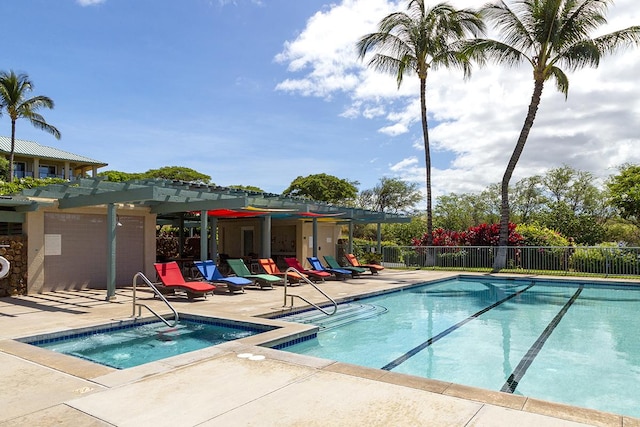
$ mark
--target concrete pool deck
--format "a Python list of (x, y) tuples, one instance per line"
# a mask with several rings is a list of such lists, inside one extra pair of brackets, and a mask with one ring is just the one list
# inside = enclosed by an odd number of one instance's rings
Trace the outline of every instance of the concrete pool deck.
[[(272, 290), (249, 289), (243, 294), (218, 294), (190, 302), (180, 297), (169, 298), (178, 312), (278, 325), (280, 329), (129, 369), (118, 370), (34, 347), (13, 339), (124, 320), (132, 315), (132, 291), (118, 288), (116, 301), (106, 302), (105, 290), (66, 291), (0, 299), (0, 426), (49, 425), (100, 426), (343, 426), (348, 425), (391, 426), (605, 426), (640, 427), (640, 419), (548, 402), (531, 398), (421, 378), (279, 351), (259, 346), (267, 342), (277, 342), (285, 335), (303, 334), (309, 327), (275, 320), (255, 318), (283, 311), (283, 287)], [(387, 269), (378, 276), (367, 275), (346, 281), (328, 281), (320, 286), (333, 298), (341, 299), (458, 275), (454, 273), (425, 271), (396, 271)], [(169, 313), (160, 300), (139, 289), (138, 299), (161, 313)], [(321, 302), (321, 296), (309, 284), (290, 289), (314, 301)]]

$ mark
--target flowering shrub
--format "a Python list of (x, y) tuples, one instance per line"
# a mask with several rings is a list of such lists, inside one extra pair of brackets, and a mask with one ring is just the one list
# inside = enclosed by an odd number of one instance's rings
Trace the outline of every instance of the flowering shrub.
[[(477, 226), (470, 227), (465, 231), (460, 232), (447, 230), (440, 228), (433, 230), (433, 246), (498, 246), (499, 240), (499, 224), (481, 224)], [(523, 244), (523, 238), (516, 230), (516, 224), (510, 222), (509, 227), (509, 234), (508, 245), (515, 246)], [(421, 237), (412, 239), (412, 246), (426, 246), (427, 238), (426, 233)]]

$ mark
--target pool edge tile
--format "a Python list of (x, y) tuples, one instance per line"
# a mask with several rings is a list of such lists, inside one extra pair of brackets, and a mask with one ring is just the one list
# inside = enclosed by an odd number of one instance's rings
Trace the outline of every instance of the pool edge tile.
[(113, 372), (118, 370), (102, 365), (98, 364), (71, 356), (55, 352), (42, 348), (28, 344), (13, 340), (0, 340), (0, 351), (65, 373), (86, 380), (91, 380)]
[[(623, 415), (600, 411), (592, 409), (574, 406), (532, 398), (527, 398), (523, 410), (529, 412), (546, 415), (557, 418), (584, 423), (596, 426), (619, 427), (623, 425)], [(637, 421), (630, 417), (625, 417), (630, 420)], [(640, 423), (640, 418), (636, 420)]]
[(444, 390), (443, 394), (447, 395), (480, 402), (517, 410), (523, 410), (527, 400), (527, 397), (507, 393), (480, 388), (453, 383), (450, 383), (449, 387)]

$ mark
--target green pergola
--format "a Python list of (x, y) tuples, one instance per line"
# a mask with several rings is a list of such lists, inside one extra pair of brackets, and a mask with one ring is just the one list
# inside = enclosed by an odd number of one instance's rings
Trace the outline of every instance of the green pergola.
[[(353, 224), (378, 223), (378, 245), (380, 245), (380, 224), (395, 222), (409, 222), (410, 218), (402, 215), (341, 206), (294, 197), (286, 197), (276, 194), (235, 189), (189, 182), (156, 179), (150, 180), (135, 180), (124, 182), (112, 182), (97, 178), (83, 178), (62, 184), (55, 184), (23, 190), (21, 195), (0, 200), (0, 208), (7, 207), (0, 218), (13, 219), (20, 222), (18, 217), (26, 212), (35, 210), (42, 205), (50, 205), (57, 200), (59, 210), (95, 206), (106, 206), (107, 224), (107, 298), (112, 299), (115, 294), (115, 261), (117, 214), (117, 204), (128, 204), (138, 207), (144, 207), (156, 214), (159, 222), (172, 222), (178, 226), (187, 214), (199, 213), (200, 228), (205, 231), (209, 226), (209, 218), (212, 218), (212, 228), (217, 227), (217, 212), (225, 211), (225, 217), (232, 218), (235, 211), (239, 217), (263, 217), (265, 233), (271, 234), (271, 218), (285, 215), (310, 219), (313, 223), (314, 242), (316, 241), (317, 219), (332, 216), (337, 222), (349, 226), (349, 245), (352, 240)], [(206, 238), (201, 240), (201, 254), (207, 255), (208, 243)], [(212, 254), (217, 256), (217, 244), (213, 237)], [(270, 254), (270, 248), (264, 248)]]

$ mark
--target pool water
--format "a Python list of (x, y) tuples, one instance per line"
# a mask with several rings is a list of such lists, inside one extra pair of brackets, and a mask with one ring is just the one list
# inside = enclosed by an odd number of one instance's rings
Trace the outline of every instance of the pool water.
[(111, 327), (97, 328), (79, 333), (68, 333), (63, 336), (54, 336), (34, 341), (24, 340), (28, 343), (57, 352), (78, 357), (118, 369), (124, 369), (155, 361), (253, 335), (265, 331), (256, 328), (233, 324), (226, 325), (218, 322), (208, 322), (185, 319), (182, 315), (180, 321), (175, 327), (170, 327), (159, 321), (131, 324), (119, 327)]
[[(361, 305), (381, 307), (377, 316), (353, 314), (337, 321), (311, 312), (296, 315), (291, 320), (318, 324), (321, 328), (316, 338), (283, 348), (287, 351), (414, 375), (622, 414), (640, 417), (640, 287), (627, 285), (605, 286), (586, 283), (522, 280), (468, 279), (464, 278), (436, 283), (357, 301)], [(340, 307), (337, 314), (350, 308)]]

